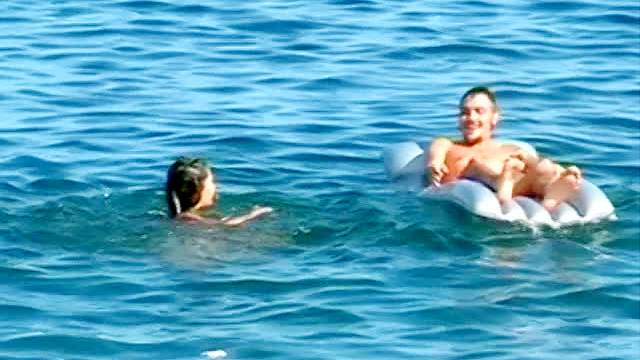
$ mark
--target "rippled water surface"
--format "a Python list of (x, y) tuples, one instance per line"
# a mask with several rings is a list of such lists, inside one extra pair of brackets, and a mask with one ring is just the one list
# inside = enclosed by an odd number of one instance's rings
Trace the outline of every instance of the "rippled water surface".
[[(633, 359), (640, 353), (640, 7), (637, 1), (384, 1), (380, 0), (272, 1), (23, 1), (0, 2), (0, 359), (202, 359), (205, 351), (221, 349), (234, 359)], [(380, 153), (388, 145), (404, 140), (426, 141), (435, 135), (455, 135), (457, 99), (469, 86), (486, 84), (496, 89), (504, 114), (498, 135), (531, 142), (541, 153), (578, 166), (608, 194), (617, 209), (618, 221), (557, 229), (536, 229), (478, 218), (449, 203), (421, 198), (394, 189), (385, 178)], [(222, 191), (221, 208), (225, 213), (241, 213), (254, 204), (274, 206), (275, 214), (238, 231), (177, 224), (166, 218), (162, 189), (166, 168), (177, 155), (203, 155), (214, 163)]]

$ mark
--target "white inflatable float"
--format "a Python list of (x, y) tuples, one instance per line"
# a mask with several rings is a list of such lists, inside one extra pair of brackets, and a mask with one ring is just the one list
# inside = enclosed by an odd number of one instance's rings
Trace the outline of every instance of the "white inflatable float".
[[(482, 183), (465, 179), (448, 183), (439, 187), (429, 186), (425, 188), (426, 179), (425, 166), (426, 162), (424, 149), (415, 142), (404, 142), (389, 147), (384, 153), (384, 162), (387, 175), (391, 180), (410, 190), (419, 191), (428, 196), (451, 200), (473, 213), (484, 217), (507, 221), (521, 221), (536, 225), (544, 224), (554, 227), (570, 224), (595, 222), (605, 219), (615, 219), (614, 208), (612, 204), (603, 192), (595, 185), (584, 179), (580, 190), (574, 198), (560, 205), (556, 210), (549, 212), (535, 199), (519, 196), (502, 206), (498, 200), (495, 193)], [(533, 154), (537, 154), (534, 148), (526, 143), (517, 141), (503, 140), (501, 142), (516, 145)]]

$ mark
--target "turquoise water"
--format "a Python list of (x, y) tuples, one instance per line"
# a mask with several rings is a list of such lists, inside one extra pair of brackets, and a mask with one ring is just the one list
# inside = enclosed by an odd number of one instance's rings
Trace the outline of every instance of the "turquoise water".
[[(205, 351), (223, 349), (231, 359), (630, 359), (640, 353), (640, 8), (637, 1), (484, 1), (436, 2), (355, 0), (230, 2), (226, 1), (24, 1), (0, 4), (0, 359), (202, 359)], [(447, 202), (425, 199), (396, 190), (385, 178), (380, 153), (391, 143), (455, 134), (456, 103), (464, 90), (480, 83), (496, 88), (504, 113), (498, 135), (531, 142), (541, 153), (578, 166), (608, 194), (617, 209), (618, 221), (557, 229), (536, 229), (478, 218)], [(174, 223), (166, 218), (162, 188), (166, 168), (177, 155), (203, 155), (214, 162), (222, 191), (222, 210), (238, 214), (257, 203), (275, 207), (275, 214), (242, 230), (211, 229)]]

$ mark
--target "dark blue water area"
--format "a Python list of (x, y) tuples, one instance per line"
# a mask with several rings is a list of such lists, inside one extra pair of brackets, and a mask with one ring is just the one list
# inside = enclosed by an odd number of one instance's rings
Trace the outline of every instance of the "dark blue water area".
[[(228, 2), (104, 0), (25, 1), (0, 3), (0, 359), (206, 359), (205, 351), (224, 350), (229, 359), (631, 359), (640, 354), (640, 47), (640, 7), (637, 1), (413, 1), (349, 0)], [(497, 136), (528, 141), (544, 155), (582, 168), (586, 177), (605, 191), (615, 206), (618, 220), (551, 230), (479, 218), (446, 201), (423, 198), (393, 186), (385, 177), (380, 153), (400, 140), (426, 142), (436, 135), (456, 136), (457, 99), (475, 84), (494, 87), (504, 113)], [(242, 229), (223, 229), (177, 223), (167, 218), (163, 189), (166, 169), (178, 155), (204, 156), (214, 164), (221, 192), (219, 213), (240, 214), (256, 204), (272, 206), (275, 213)]]

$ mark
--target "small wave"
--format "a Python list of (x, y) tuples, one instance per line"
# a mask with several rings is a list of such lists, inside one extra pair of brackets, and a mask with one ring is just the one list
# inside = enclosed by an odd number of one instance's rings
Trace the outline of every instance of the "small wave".
[(275, 54), (277, 55), (264, 56), (263, 60), (272, 62), (277, 63), (289, 64), (298, 63), (303, 63), (307, 64), (319, 60), (318, 58), (306, 55), (296, 54)]
[(128, 22), (128, 24), (136, 26), (151, 27), (175, 27), (180, 24), (176, 21), (172, 20), (154, 19), (135, 19)]
[(136, 46), (117, 46), (112, 49), (119, 52), (130, 54), (128, 53), (138, 53), (144, 51), (144, 48)]
[(45, 171), (49, 172), (61, 167), (63, 164), (59, 162), (52, 161), (44, 159), (40, 157), (28, 155), (21, 155), (4, 162), (4, 166), (9, 166), (13, 168), (24, 169), (36, 170), (41, 171)]
[(1, 304), (0, 309), (6, 316), (10, 317), (12, 321), (22, 321), (28, 319), (35, 319), (42, 318), (47, 312), (29, 306), (21, 305)]
[(269, 21), (256, 21), (239, 24), (232, 24), (231, 27), (237, 30), (268, 33), (270, 34), (287, 35), (293, 33), (316, 29), (324, 26), (323, 24), (311, 21), (293, 20), (271, 20)]
[(129, 295), (119, 296), (122, 301), (127, 303), (136, 304), (155, 304), (172, 303), (176, 301), (176, 294), (170, 291), (148, 291), (144, 292), (136, 292)]
[(524, 58), (525, 54), (518, 50), (510, 48), (493, 46), (488, 45), (484, 46), (464, 44), (448, 44), (446, 45), (426, 46), (409, 48), (408, 51), (423, 55), (427, 55), (431, 56), (436, 55), (450, 54), (458, 56), (462, 54), (492, 55), (510, 59)]
[(119, 2), (112, 4), (115, 6), (121, 7), (133, 10), (154, 10), (165, 9), (170, 8), (170, 4), (165, 2), (158, 1), (144, 0), (135, 0), (131, 1), (125, 1)]
[(91, 61), (85, 61), (80, 63), (76, 65), (77, 68), (85, 70), (93, 70), (102, 72), (103, 71), (115, 71), (122, 70), (121, 65), (115, 61), (97, 60)]
[[(101, 28), (97, 29), (77, 30), (67, 30), (59, 32), (53, 33), (45, 33), (41, 35), (49, 38), (68, 38), (75, 39), (100, 38), (104, 38), (121, 35), (122, 31), (118, 29)], [(56, 48), (62, 48), (62, 46), (56, 46)], [(45, 56), (44, 59), (48, 59)]]
[(360, 85), (356, 83), (343, 79), (334, 77), (326, 77), (328, 78), (317, 79), (307, 82), (301, 85), (295, 87), (295, 89), (300, 90), (310, 91), (325, 90), (337, 90), (347, 88), (359, 87)]
[(209, 87), (204, 87), (193, 89), (198, 92), (217, 94), (226, 94), (233, 95), (245, 92), (250, 91), (250, 89), (246, 87), (238, 86), (207, 86)]
[(61, 194), (67, 192), (75, 192), (88, 191), (93, 189), (92, 185), (84, 182), (65, 179), (42, 178), (30, 182), (27, 186), (28, 189), (42, 194)]
[(279, 324), (288, 324), (292, 326), (311, 326), (315, 324), (322, 323), (331, 326), (353, 326), (357, 324), (366, 322), (364, 318), (353, 313), (345, 310), (335, 308), (307, 306), (299, 309), (288, 309), (277, 313), (267, 314), (259, 317), (254, 321), (271, 322)]
[(437, 34), (440, 32), (436, 30), (425, 26), (405, 26), (407, 27), (403, 27), (399, 28), (399, 30), (405, 32), (415, 34)]
[(559, 326), (549, 330), (549, 332), (556, 334), (562, 334), (572, 336), (582, 336), (586, 337), (597, 336), (614, 336), (618, 337), (623, 336), (633, 336), (638, 333), (632, 329), (621, 329), (617, 326), (591, 325), (568, 325), (566, 326)]
[[(509, 334), (501, 334), (500, 332), (493, 330), (469, 327), (458, 327), (451, 329), (440, 327), (434, 327), (432, 330), (422, 331), (401, 336), (402, 339), (414, 341), (427, 342), (437, 341), (441, 339), (454, 338), (463, 338), (469, 341), (479, 341), (483, 342), (494, 341), (506, 341), (513, 340), (513, 336)], [(490, 351), (486, 351), (486, 355), (490, 354), (493, 355), (501, 354), (503, 352)], [(477, 356), (481, 356), (478, 352), (474, 352), (474, 359)], [(487, 358), (493, 358), (491, 355)]]
[(367, 5), (377, 5), (376, 1), (370, 0), (329, 0), (330, 4), (342, 6)]
[(203, 5), (197, 4), (199, 5), (188, 5), (176, 6), (172, 8), (171, 12), (181, 14), (191, 14), (200, 16), (214, 13), (217, 10), (209, 6)]
[(132, 342), (116, 340), (107, 336), (95, 334), (88, 332), (86, 328), (74, 331), (70, 327), (63, 331), (30, 333), (12, 337), (0, 341), (0, 346), (4, 349), (10, 350), (29, 349), (47, 349), (47, 352), (57, 354), (72, 354), (84, 358), (90, 358), (96, 356), (96, 349), (100, 349), (99, 356), (115, 358), (129, 351), (144, 351), (147, 355), (155, 353), (154, 347), (166, 345), (166, 342), (162, 340), (150, 340), (146, 343), (141, 344), (132, 339)]
[(358, 163), (363, 164), (368, 164), (380, 161), (377, 159), (373, 159), (367, 156), (345, 152), (337, 153), (333, 153), (326, 151), (322, 153), (305, 151), (304, 152), (291, 153), (273, 156), (283, 161), (301, 162), (305, 163), (310, 162), (317, 163), (329, 163), (333, 164), (347, 162), (354, 164)]
[(13, 16), (3, 16), (1, 17), (0, 18), (0, 24), (14, 24), (27, 23), (31, 21), (30, 19), (21, 17)]
[(283, 46), (283, 50), (294, 51), (318, 52), (330, 49), (326, 45), (318, 43), (295, 43), (293, 44), (289, 44), (284, 47)]
[(591, 10), (596, 10), (601, 7), (592, 2), (591, 4), (581, 1), (565, 1), (545, 0), (543, 1), (536, 1), (527, 7), (533, 11), (551, 12), (570, 11), (574, 11), (578, 10), (582, 11)]

